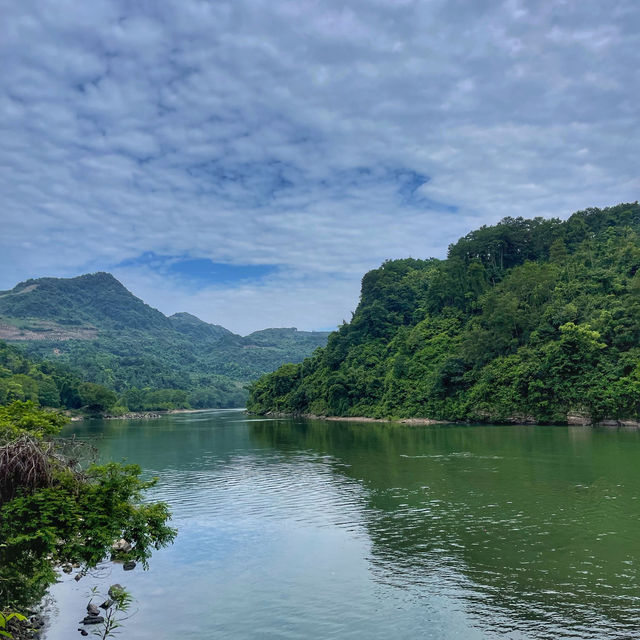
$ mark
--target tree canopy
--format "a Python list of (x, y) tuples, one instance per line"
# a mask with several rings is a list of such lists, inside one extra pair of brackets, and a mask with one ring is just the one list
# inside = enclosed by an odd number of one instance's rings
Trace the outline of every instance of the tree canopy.
[(426, 417), (446, 420), (566, 422), (569, 412), (580, 412), (596, 421), (606, 418), (637, 418), (640, 414), (640, 207), (635, 202), (604, 209), (589, 209), (575, 213), (568, 220), (508, 218), (493, 226), (483, 226), (450, 246), (446, 260), (393, 260), (363, 276), (360, 302), (351, 320), (329, 336), (327, 346), (297, 365), (286, 365), (252, 384), (248, 408), (256, 413), (277, 412), (379, 417)]

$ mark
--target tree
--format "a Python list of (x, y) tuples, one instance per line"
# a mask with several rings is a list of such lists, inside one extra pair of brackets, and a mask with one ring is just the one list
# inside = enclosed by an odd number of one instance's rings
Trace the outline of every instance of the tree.
[(79, 392), (82, 403), (86, 410), (92, 413), (101, 413), (106, 411), (117, 403), (117, 395), (113, 392), (100, 385), (92, 383), (83, 383), (80, 387)]
[(41, 598), (47, 588), (56, 578), (54, 567), (63, 563), (81, 563), (85, 569), (96, 565), (109, 553), (112, 543), (123, 537), (133, 545), (125, 555), (126, 560), (141, 561), (145, 567), (152, 549), (167, 545), (176, 534), (167, 524), (170, 515), (166, 503), (143, 503), (143, 493), (157, 481), (142, 481), (140, 466), (111, 463), (80, 468), (76, 456), (65, 455), (62, 441), (50, 439), (67, 420), (64, 416), (38, 409), (31, 403), (16, 402), (6, 407), (0, 407), (0, 610), (7, 607), (22, 608)]

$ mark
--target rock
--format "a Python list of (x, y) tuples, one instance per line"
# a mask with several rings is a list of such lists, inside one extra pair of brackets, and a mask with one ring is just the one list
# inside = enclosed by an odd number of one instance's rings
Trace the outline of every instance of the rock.
[(608, 427), (617, 427), (620, 425), (619, 424), (618, 420), (614, 419), (604, 419), (597, 423), (597, 426)]
[(105, 610), (109, 609), (115, 602), (110, 598), (106, 600), (100, 605), (99, 604), (100, 608), (101, 608)]
[(591, 418), (589, 414), (585, 412), (580, 412), (576, 411), (574, 412), (569, 412), (567, 415), (567, 424), (573, 426), (588, 426), (592, 424)]
[(67, 574), (71, 573), (73, 569), (72, 565), (67, 563), (62, 566), (62, 571)]
[(79, 630), (81, 635), (83, 636), (87, 636), (88, 634), (88, 632), (84, 629), (77, 629)]
[(82, 620), (82, 624), (88, 625), (99, 624), (104, 622), (104, 617), (99, 615), (96, 616), (92, 615), (88, 615)]
[(91, 603), (90, 602), (87, 606), (87, 610), (88, 614), (92, 616), (96, 616), (100, 613), (98, 608), (95, 604)]
[(112, 548), (113, 551), (121, 553), (126, 553), (132, 550), (132, 544), (123, 538), (113, 543)]
[(111, 585), (108, 590), (108, 594), (111, 598), (115, 598), (121, 593), (125, 590), (124, 589), (120, 584), (116, 583), (116, 584)]
[(41, 615), (37, 614), (30, 617), (29, 622), (32, 628), (37, 629), (39, 629), (43, 627), (45, 623), (44, 619)]
[(123, 568), (125, 571), (129, 571), (134, 569), (136, 567), (136, 563), (133, 561), (128, 561), (124, 563)]

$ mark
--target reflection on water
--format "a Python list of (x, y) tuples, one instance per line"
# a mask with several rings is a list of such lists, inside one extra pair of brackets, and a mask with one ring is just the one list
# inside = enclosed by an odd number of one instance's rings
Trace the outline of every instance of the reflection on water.
[(170, 416), (160, 420), (91, 422), (73, 426), (73, 432), (97, 446), (103, 459), (130, 459), (161, 479), (152, 497), (170, 502), (179, 535), (174, 545), (153, 555), (150, 571), (124, 573), (116, 566), (109, 575), (64, 582), (53, 588), (60, 614), (54, 617), (46, 640), (66, 640), (76, 629), (90, 585), (120, 582), (134, 593), (139, 611), (126, 623), (126, 638), (416, 638), (631, 638), (640, 627), (640, 579), (638, 565), (640, 433), (633, 431), (600, 431), (579, 427), (432, 427), (248, 418), (236, 410)]

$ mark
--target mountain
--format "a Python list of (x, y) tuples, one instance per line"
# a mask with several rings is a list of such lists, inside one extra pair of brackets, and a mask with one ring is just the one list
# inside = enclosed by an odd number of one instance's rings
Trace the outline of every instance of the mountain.
[(100, 329), (165, 329), (171, 325), (170, 320), (160, 312), (147, 305), (128, 291), (118, 280), (108, 273), (100, 272), (69, 279), (53, 278), (33, 279), (20, 283), (10, 291), (0, 292), (0, 316), (23, 319), (38, 319), (55, 322), (62, 326), (89, 326)]
[(393, 260), (363, 276), (360, 302), (352, 319), (329, 336), (327, 346), (300, 364), (287, 364), (252, 385), (248, 409), (256, 413), (279, 412), (378, 417), (422, 417), (446, 420), (553, 423), (610, 421), (615, 424), (640, 418), (640, 208), (637, 202), (603, 209), (593, 208), (578, 212), (566, 220), (506, 218), (496, 225), (480, 227), (449, 247), (446, 260)]
[(219, 339), (223, 337), (231, 337), (235, 335), (230, 331), (219, 325), (215, 325), (204, 322), (195, 316), (186, 312), (178, 312), (169, 317), (169, 320), (175, 329), (182, 334), (199, 340), (206, 339)]
[(261, 330), (243, 338), (220, 326), (207, 323), (188, 313), (177, 313), (169, 318), (135, 296), (110, 274), (101, 272), (72, 278), (44, 278), (27, 280), (0, 294), (0, 340), (22, 345), (28, 354), (39, 359), (48, 358), (70, 366), (85, 380), (103, 385), (119, 393), (129, 408), (161, 408), (144, 404), (200, 407), (242, 406), (246, 397), (245, 384), (287, 362), (298, 362), (326, 343), (327, 332), (300, 332), (293, 328)]

